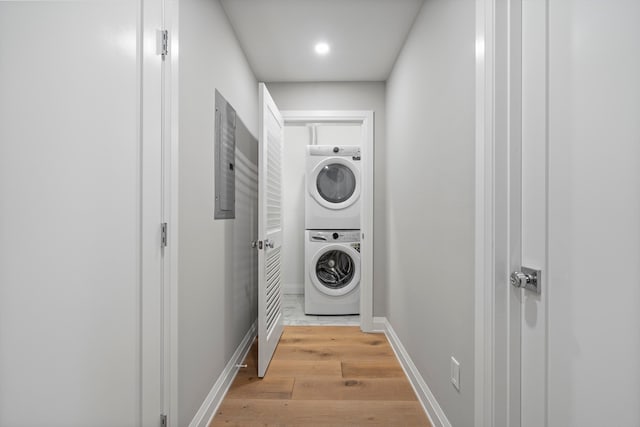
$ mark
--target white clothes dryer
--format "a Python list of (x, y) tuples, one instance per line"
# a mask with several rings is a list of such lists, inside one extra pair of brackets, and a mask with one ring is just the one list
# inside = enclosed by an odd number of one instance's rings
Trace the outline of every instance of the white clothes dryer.
[(361, 180), (360, 151), (360, 146), (345, 146), (311, 145), (307, 147), (306, 174), (305, 219), (305, 228), (309, 230), (327, 229), (331, 230), (346, 229), (360, 229)]
[(305, 313), (316, 315), (348, 315), (359, 314), (360, 306), (360, 230), (305, 230)]

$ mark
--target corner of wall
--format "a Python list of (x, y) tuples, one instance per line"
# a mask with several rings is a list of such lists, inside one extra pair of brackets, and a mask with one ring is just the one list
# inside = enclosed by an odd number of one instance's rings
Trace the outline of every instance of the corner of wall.
[(415, 365), (409, 354), (392, 327), (389, 321), (383, 317), (376, 317), (374, 320), (374, 327), (376, 332), (384, 332), (392, 347), (419, 400), (433, 427), (451, 427), (451, 424), (447, 417), (431, 390)]
[(257, 335), (257, 320), (252, 325), (231, 357), (202, 404), (192, 420), (189, 424), (189, 427), (207, 427), (211, 422), (215, 415), (238, 372), (242, 367), (242, 363), (246, 358)]

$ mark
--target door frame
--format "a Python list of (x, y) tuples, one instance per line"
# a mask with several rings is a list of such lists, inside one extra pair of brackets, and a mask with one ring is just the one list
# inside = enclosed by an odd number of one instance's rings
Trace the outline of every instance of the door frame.
[(140, 195), (140, 276), (141, 282), (140, 297), (140, 381), (141, 425), (151, 425), (159, 421), (165, 410), (163, 396), (165, 392), (164, 369), (164, 321), (165, 317), (164, 302), (165, 282), (164, 273), (168, 264), (162, 248), (162, 236), (161, 225), (164, 220), (165, 178), (165, 160), (164, 156), (165, 144), (164, 130), (167, 123), (163, 115), (164, 101), (164, 64), (160, 54), (154, 46), (158, 39), (157, 27), (164, 24), (165, 0), (159, 0), (145, 3), (138, 1), (139, 25), (137, 37), (139, 85), (138, 105), (140, 109)]
[(476, 137), (475, 270), (475, 383), (474, 421), (477, 427), (519, 427), (521, 423), (521, 361), (520, 346), (521, 292), (509, 285), (509, 276), (516, 261), (520, 263), (521, 221), (522, 79), (521, 61), (522, 43), (522, 0), (476, 0)]
[(179, 190), (179, 0), (163, 0), (163, 13), (164, 29), (168, 31), (168, 54), (163, 62), (163, 107), (162, 114), (164, 122), (162, 143), (163, 147), (163, 222), (168, 223), (167, 238), (167, 245), (164, 249), (163, 290), (162, 311), (163, 315), (162, 346), (163, 362), (162, 407), (168, 426), (178, 426), (178, 374), (179, 370), (178, 359), (178, 236), (179, 206), (178, 202)]
[(373, 177), (374, 159), (374, 112), (365, 110), (285, 110), (281, 112), (285, 125), (313, 123), (349, 123), (360, 124), (363, 128), (362, 155), (361, 226), (361, 271), (360, 294), (360, 329), (365, 332), (374, 332), (373, 315), (373, 247), (375, 240), (373, 225), (373, 206), (374, 183)]

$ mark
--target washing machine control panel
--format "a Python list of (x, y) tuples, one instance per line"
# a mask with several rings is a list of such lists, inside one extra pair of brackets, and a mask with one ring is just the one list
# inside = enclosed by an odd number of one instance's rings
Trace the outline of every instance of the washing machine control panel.
[(329, 145), (308, 145), (308, 154), (311, 156), (322, 156), (326, 157), (333, 156), (341, 156), (357, 158), (360, 161), (360, 146), (354, 145), (333, 146)]
[(360, 241), (360, 230), (337, 230), (333, 231), (329, 230), (317, 230), (309, 233), (309, 237), (310, 241), (315, 242), (339, 242), (343, 243), (347, 242), (351, 243)]

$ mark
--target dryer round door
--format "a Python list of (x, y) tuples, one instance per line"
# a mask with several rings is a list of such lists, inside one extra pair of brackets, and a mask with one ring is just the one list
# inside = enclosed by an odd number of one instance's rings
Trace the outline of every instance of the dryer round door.
[(350, 161), (344, 158), (338, 157), (331, 157), (323, 160), (314, 168), (308, 181), (308, 190), (315, 200), (321, 205), (327, 208), (337, 210), (347, 208), (357, 201), (360, 195), (360, 173), (356, 166)]
[(316, 253), (311, 261), (309, 272), (311, 280), (319, 292), (332, 296), (340, 296), (345, 295), (352, 291), (360, 282), (360, 253), (350, 246), (337, 244), (324, 245)]

